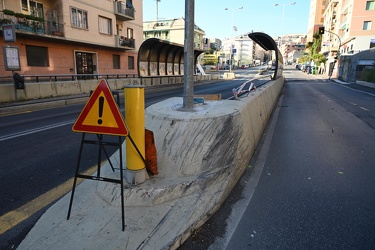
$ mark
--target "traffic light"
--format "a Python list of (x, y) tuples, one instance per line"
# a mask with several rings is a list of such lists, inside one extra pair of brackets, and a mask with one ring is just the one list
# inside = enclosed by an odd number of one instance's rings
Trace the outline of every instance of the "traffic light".
[(319, 33), (320, 35), (324, 34), (325, 30), (325, 28), (323, 27), (319, 27)]

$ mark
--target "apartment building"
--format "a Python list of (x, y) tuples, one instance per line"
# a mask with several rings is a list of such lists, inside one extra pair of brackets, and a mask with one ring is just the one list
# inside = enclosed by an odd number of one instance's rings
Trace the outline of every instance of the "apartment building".
[[(142, 0), (135, 1), (131, 0), (118, 1), (110, 0), (93, 1), (89, 0), (2, 0), (0, 7), (0, 23), (5, 24), (13, 24), (16, 32), (16, 41), (10, 45), (18, 47), (21, 69), (19, 73), (27, 75), (86, 74), (137, 74), (137, 52), (142, 42), (142, 24), (143, 20), (142, 5)], [(11, 75), (11, 72), (5, 70), (2, 51), (0, 51), (0, 75)], [(7, 42), (2, 45), (9, 45)]]
[[(185, 24), (185, 18), (176, 18), (174, 19), (166, 19), (154, 21), (147, 21), (143, 22), (143, 39), (145, 40), (149, 38), (157, 38), (182, 45), (184, 44)], [(195, 24), (194, 29), (194, 49), (204, 49), (205, 39), (205, 32)]]
[(335, 51), (339, 50), (339, 54), (353, 54), (370, 48), (375, 47), (375, 0), (330, 0), (324, 14), (324, 26), (326, 31), (322, 39), (325, 44), (323, 52), (328, 51)]
[(310, 0), (310, 9), (309, 14), (308, 25), (307, 42), (311, 42), (313, 41), (313, 37), (318, 31), (319, 27), (321, 27), (324, 23), (324, 17), (323, 17), (327, 4), (328, 1), (331, 1), (329, 0)]
[(290, 63), (288, 64), (294, 63), (296, 62), (298, 58), (302, 57), (305, 49), (306, 40), (307, 38), (306, 34), (288, 34), (282, 37), (282, 44), (280, 50), (281, 53), (285, 64)]
[(257, 60), (263, 61), (264, 51), (246, 35), (230, 38), (226, 38), (222, 40), (222, 46), (221, 51), (224, 62), (230, 60), (232, 55), (233, 65), (237, 67), (241, 67), (241, 65), (253, 65), (256, 59)]

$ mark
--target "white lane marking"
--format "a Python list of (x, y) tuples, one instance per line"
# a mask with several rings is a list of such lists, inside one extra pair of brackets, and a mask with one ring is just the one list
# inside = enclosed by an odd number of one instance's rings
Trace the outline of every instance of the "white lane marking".
[(67, 125), (72, 124), (76, 121), (74, 120), (70, 120), (72, 121), (69, 121), (53, 124), (41, 127), (15, 133), (3, 136), (0, 136), (0, 142), (19, 137), (31, 134), (48, 130)]
[(365, 111), (370, 111), (370, 110), (363, 107), (358, 107), (361, 109)]

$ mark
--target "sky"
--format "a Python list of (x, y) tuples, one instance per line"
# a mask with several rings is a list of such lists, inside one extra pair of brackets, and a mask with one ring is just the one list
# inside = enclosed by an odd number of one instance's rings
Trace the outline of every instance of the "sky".
[[(307, 34), (310, 0), (295, 0), (295, 5), (289, 4), (293, 1), (265, 0), (195, 0), (194, 16), (195, 24), (203, 30), (204, 30), (207, 38), (216, 38), (223, 39), (251, 32), (264, 32), (272, 37), (290, 34)], [(159, 0), (158, 5), (158, 14), (159, 20), (165, 19), (182, 18), (185, 14), (185, 0)], [(151, 21), (156, 19), (156, 0), (143, 0), (143, 21)], [(237, 32), (233, 31), (232, 26), (237, 26)], [(279, 6), (274, 6), (274, 4), (279, 4)]]

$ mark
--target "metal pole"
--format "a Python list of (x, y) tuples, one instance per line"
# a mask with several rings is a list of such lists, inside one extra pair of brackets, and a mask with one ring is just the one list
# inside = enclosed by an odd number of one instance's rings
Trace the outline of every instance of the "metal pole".
[(194, 4), (195, 0), (185, 0), (185, 27), (184, 50), (184, 83), (183, 104), (183, 108), (188, 109), (192, 109), (194, 105), (193, 101), (194, 85), (193, 71), (194, 69)]
[(158, 2), (162, 1), (160, 0), (156, 0), (156, 21), (158, 21)]
[(232, 72), (233, 58), (234, 60), (233, 51), (233, 34), (234, 30), (233, 23), (234, 23), (233, 14), (234, 9), (231, 9), (231, 18), (232, 22), (231, 24), (232, 28), (231, 32), (231, 36), (230, 51), (230, 67), (229, 72)]
[(231, 10), (231, 19), (232, 23), (231, 24), (232, 26), (230, 42), (230, 66), (229, 71), (232, 72), (232, 67), (234, 59), (233, 49), (233, 45), (234, 33), (234, 18), (233, 11), (236, 9), (243, 9), (243, 7), (238, 7), (240, 8), (236, 8), (228, 9), (230, 8), (225, 8), (225, 10)]
[(284, 18), (285, 4), (283, 4), (282, 7), (282, 20), (281, 35), (280, 46), (280, 50), (282, 49), (283, 37), (284, 22)]
[(134, 135), (132, 139), (126, 140), (126, 177), (127, 181), (133, 185), (139, 184), (144, 182), (145, 180), (146, 171), (145, 164), (143, 160), (145, 155), (145, 135), (144, 106), (144, 86), (138, 85), (132, 85), (124, 87), (125, 109), (125, 120), (127, 121), (127, 125), (132, 135)]
[(295, 2), (289, 2), (291, 3), (277, 4), (273, 4), (273, 6), (278, 6), (282, 5), (282, 19), (281, 32), (281, 36), (279, 44), (279, 48), (283, 58), (284, 60), (284, 54), (282, 50), (283, 37), (284, 21), (284, 17), (285, 5), (294, 5), (297, 3)]

